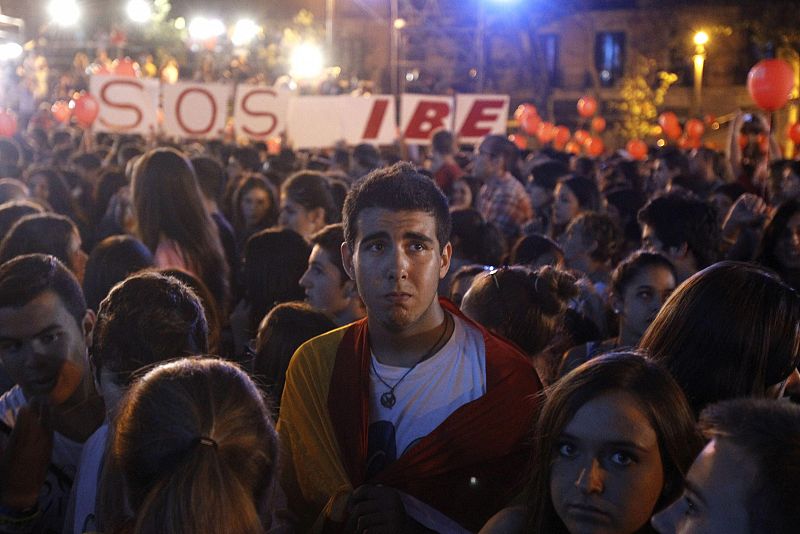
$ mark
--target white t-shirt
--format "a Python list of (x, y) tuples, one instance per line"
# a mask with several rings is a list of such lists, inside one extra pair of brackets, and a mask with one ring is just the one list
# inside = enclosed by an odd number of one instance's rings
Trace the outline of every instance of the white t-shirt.
[(454, 331), (447, 343), (434, 355), (413, 368), (394, 390), (396, 402), (392, 408), (385, 407), (380, 403), (381, 396), (390, 389), (379, 380), (375, 373), (388, 384), (395, 385), (409, 369), (380, 364), (373, 353), (370, 371), (370, 417), (367, 471), (368, 476), (378, 473), (402, 455), (420, 439), (428, 435), (456, 410), (463, 405), (481, 397), (486, 391), (486, 374), (485, 349), (482, 333), (454, 315)]
[[(51, 460), (39, 498), (39, 507), (42, 515), (31, 525), (31, 532), (49, 533), (62, 531), (68, 504), (71, 486), (74, 479), (82, 448), (82, 444), (71, 440), (56, 432), (53, 439), (53, 449)], [(16, 422), (18, 412), (27, 402), (21, 389), (18, 384), (0, 397), (0, 420), (5, 426), (13, 428)], [(0, 432), (0, 447), (5, 448), (9, 435), (4, 432)]]
[(86, 442), (83, 448), (71, 498), (73, 507), (73, 517), (68, 517), (72, 524), (73, 532), (77, 534), (97, 531), (96, 504), (98, 486), (103, 463), (105, 456), (106, 445), (109, 437), (109, 430), (108, 423), (103, 423)]

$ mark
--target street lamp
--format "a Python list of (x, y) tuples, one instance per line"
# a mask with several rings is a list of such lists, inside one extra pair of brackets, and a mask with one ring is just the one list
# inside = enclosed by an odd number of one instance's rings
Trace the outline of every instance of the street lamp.
[(52, 22), (60, 26), (65, 27), (75, 26), (80, 18), (80, 8), (76, 0), (51, 0), (47, 7), (48, 13)]
[(704, 31), (697, 31), (693, 37), (693, 42), (695, 46), (695, 52), (693, 56), (694, 68), (694, 100), (693, 104), (694, 110), (694, 115), (699, 114), (702, 108), (702, 81), (706, 51), (705, 45), (707, 45), (710, 39), (708, 33)]
[(131, 21), (141, 24), (149, 21), (152, 15), (152, 8), (150, 2), (147, 0), (129, 0), (126, 6), (126, 12)]
[(241, 47), (248, 45), (260, 32), (259, 26), (252, 19), (239, 19), (235, 25), (231, 37), (231, 41), (234, 46)]
[(313, 79), (318, 77), (322, 74), (324, 67), (324, 56), (320, 47), (312, 43), (304, 43), (297, 46), (292, 52), (290, 58), (290, 75), (294, 78), (302, 80), (305, 79)]

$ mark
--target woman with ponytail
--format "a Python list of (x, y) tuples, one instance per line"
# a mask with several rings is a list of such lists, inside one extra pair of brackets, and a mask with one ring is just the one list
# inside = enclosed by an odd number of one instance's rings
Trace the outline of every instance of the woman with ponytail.
[(156, 368), (148, 373), (130, 389), (121, 406), (110, 451), (113, 460), (123, 474), (127, 502), (133, 515), (126, 523), (125, 532), (177, 534), (197, 532), (227, 534), (232, 533), (259, 534), (276, 529), (270, 520), (270, 513), (275, 507), (278, 444), (276, 432), (260, 392), (246, 373), (233, 364), (221, 360), (206, 358), (185, 358)]

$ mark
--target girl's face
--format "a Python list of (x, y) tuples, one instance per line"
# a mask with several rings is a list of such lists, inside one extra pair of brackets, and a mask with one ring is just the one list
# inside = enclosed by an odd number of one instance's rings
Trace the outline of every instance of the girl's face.
[(580, 211), (580, 206), (577, 198), (569, 188), (560, 182), (556, 187), (555, 192), (555, 200), (553, 204), (553, 222), (558, 225), (562, 225), (566, 224), (576, 216)]
[(255, 187), (246, 192), (242, 197), (240, 206), (243, 220), (247, 226), (255, 226), (259, 224), (262, 219), (266, 216), (271, 206), (271, 199), (267, 191), (258, 187)]
[(472, 204), (472, 192), (468, 185), (462, 180), (457, 180), (452, 184), (451, 201), (451, 209), (469, 208)]
[(324, 213), (320, 222), (319, 209), (309, 210), (292, 200), (289, 196), (282, 194), (281, 199), (279, 219), (279, 226), (293, 230), (308, 240), (313, 234), (324, 226)]
[(800, 269), (800, 213), (795, 213), (789, 220), (783, 233), (780, 237), (775, 248), (775, 255), (785, 269)]
[(555, 443), (554, 459), (550, 473), (550, 487), (552, 502), (556, 512), (571, 534), (632, 534), (647, 524), (664, 487), (664, 472), (656, 433), (634, 397), (623, 391), (613, 391), (592, 399), (582, 406), (564, 428)]
[(620, 330), (637, 339), (641, 338), (654, 319), (668, 297), (676, 287), (676, 280), (670, 271), (663, 267), (651, 267), (645, 269), (630, 280), (624, 288), (620, 303), (618, 303), (620, 314)]

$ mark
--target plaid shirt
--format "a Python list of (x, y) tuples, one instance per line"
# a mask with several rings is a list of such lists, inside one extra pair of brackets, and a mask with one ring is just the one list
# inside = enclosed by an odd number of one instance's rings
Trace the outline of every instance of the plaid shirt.
[(507, 238), (514, 239), (520, 235), (522, 225), (532, 219), (534, 214), (530, 199), (523, 185), (507, 172), (504, 176), (490, 179), (482, 187), (478, 196), (477, 207), (487, 222), (495, 223)]

